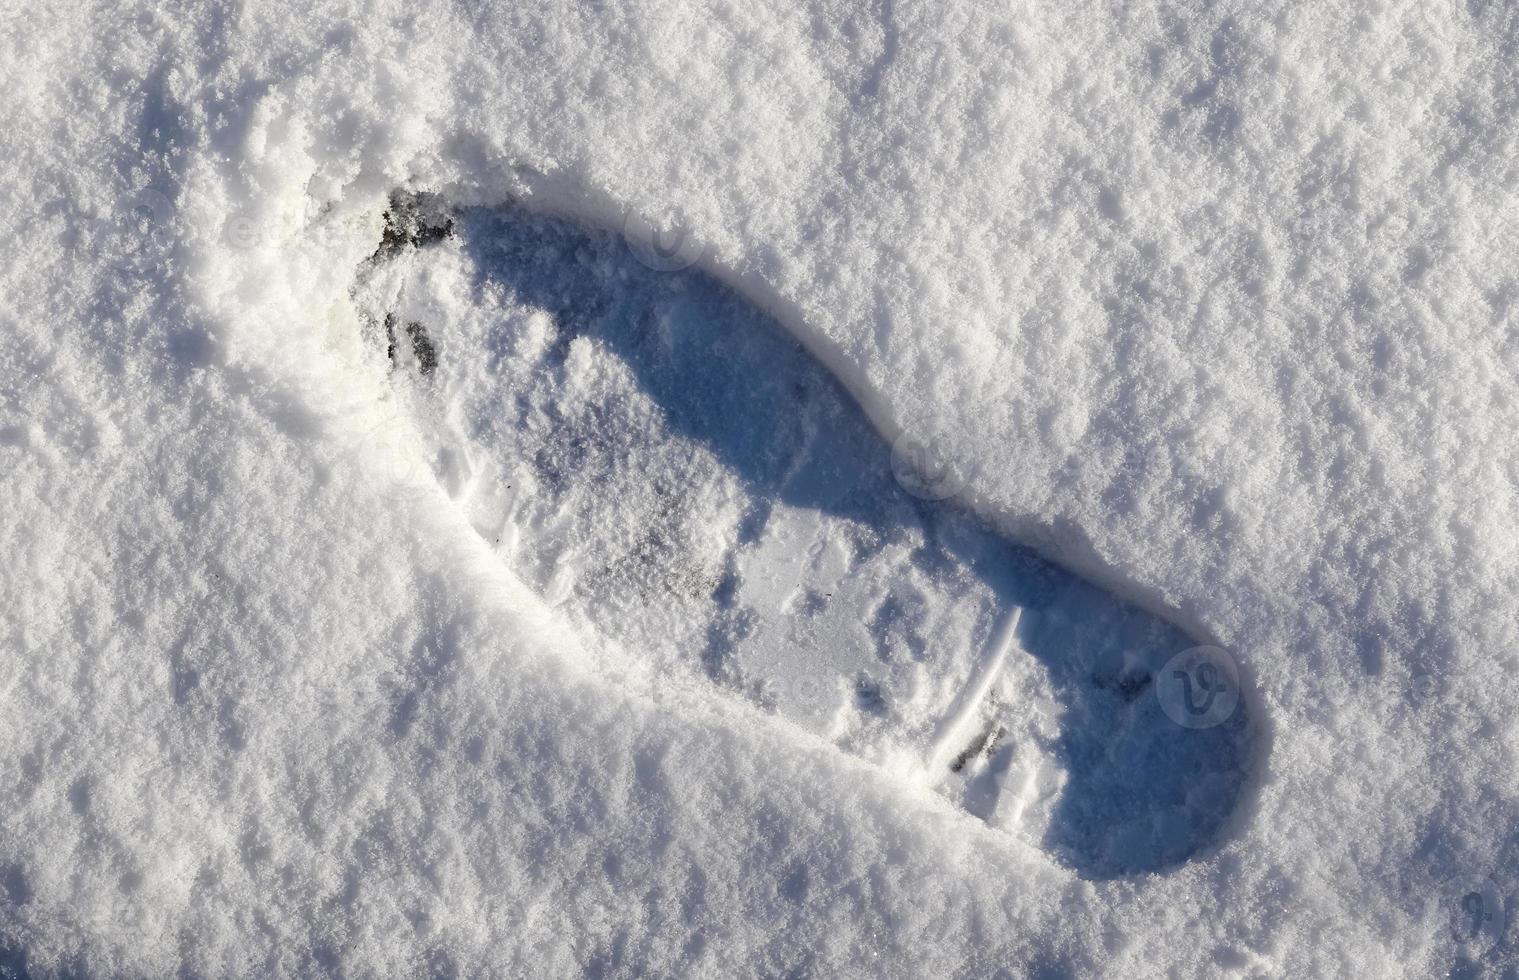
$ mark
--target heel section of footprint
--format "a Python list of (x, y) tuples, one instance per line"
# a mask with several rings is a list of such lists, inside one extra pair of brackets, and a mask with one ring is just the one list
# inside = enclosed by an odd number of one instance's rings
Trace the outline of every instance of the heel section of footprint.
[(692, 672), (859, 755), (930, 784), (986, 823), (1032, 840), (1088, 878), (1174, 869), (1217, 839), (1246, 788), (1251, 727), (1232, 661), (1172, 626), (1057, 567), (924, 489), (920, 465), (909, 475), (840, 383), (769, 316), (654, 237), (618, 235), (508, 206), (452, 209), (433, 195), (395, 194), (377, 252), (358, 269), (352, 293), (374, 356), (424, 439), (415, 451), (502, 559), (565, 613), (670, 671)]

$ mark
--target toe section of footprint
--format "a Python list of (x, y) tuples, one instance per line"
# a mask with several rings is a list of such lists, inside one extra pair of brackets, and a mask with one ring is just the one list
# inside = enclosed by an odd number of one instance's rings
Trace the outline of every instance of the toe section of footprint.
[(841, 384), (764, 311), (698, 268), (650, 263), (623, 236), (507, 206), (454, 209), (433, 196), (398, 193), (392, 197), (383, 240), (356, 273), (353, 296), (376, 369), (387, 375), (386, 396), (416, 425), (416, 454), (499, 557), (567, 615), (665, 670), (700, 677), (912, 782), (926, 783), (990, 826), (1030, 839), (1088, 878), (1172, 870), (1217, 841), (1247, 785), (1251, 723), (1233, 659), (995, 533), (941, 494), (924, 492), (923, 470), (881, 438)]

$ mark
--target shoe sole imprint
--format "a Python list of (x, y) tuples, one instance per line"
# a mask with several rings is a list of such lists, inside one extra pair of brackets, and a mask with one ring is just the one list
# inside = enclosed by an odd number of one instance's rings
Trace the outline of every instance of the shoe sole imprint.
[(394, 397), (417, 419), (434, 476), (506, 562), (563, 611), (672, 671), (698, 672), (852, 752), (929, 783), (983, 821), (1038, 843), (1087, 878), (1172, 869), (1218, 838), (1247, 787), (1251, 727), (1235, 674), (1227, 714), (1212, 705), (1222, 671), (1188, 676), (1197, 644), (1175, 626), (1076, 577), (916, 485), (841, 384), (771, 317), (699, 269), (647, 261), (647, 244), (515, 207), (449, 209), (436, 198), (398, 193), (392, 198), (384, 240), (356, 276), (353, 294), (377, 361), (387, 361)]

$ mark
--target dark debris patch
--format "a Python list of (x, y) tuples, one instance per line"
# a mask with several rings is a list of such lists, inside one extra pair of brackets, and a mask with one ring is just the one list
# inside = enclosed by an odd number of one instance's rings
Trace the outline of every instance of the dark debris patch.
[(385, 225), (379, 246), (371, 257), (371, 261), (391, 258), (404, 252), (408, 247), (419, 248), (444, 240), (454, 234), (454, 219), (448, 207), (438, 195), (397, 190), (390, 195), (389, 206), (383, 214)]
[(1151, 675), (1147, 673), (1127, 676), (1120, 679), (1117, 686), (1117, 691), (1125, 702), (1133, 702), (1143, 691), (1149, 687), (1152, 679)]
[[(411, 349), (421, 374), (425, 377), (435, 372), (439, 362), (437, 349), (423, 325), (416, 321), (408, 321), (403, 328), (410, 341)], [(397, 346), (396, 327), (397, 319), (393, 313), (387, 313), (384, 322), (386, 341), (386, 355), (393, 367), (397, 364)]]
[[(391, 193), (387, 209), (383, 212), (384, 226), (380, 243), (368, 261), (371, 265), (396, 258), (410, 249), (421, 248), (445, 240), (455, 234), (455, 223), (452, 210), (439, 195), (423, 192), (411, 192), (398, 189)], [(423, 325), (416, 321), (408, 321), (402, 327), (410, 342), (410, 347), (421, 375), (429, 376), (435, 372), (439, 362), (437, 347)], [(397, 316), (392, 312), (385, 314), (384, 327), (387, 360), (394, 366), (398, 363)]]
[(411, 340), (413, 353), (417, 361), (420, 372), (423, 376), (429, 376), (434, 372), (438, 364), (438, 357), (436, 348), (423, 326), (420, 322), (412, 321), (406, 324), (405, 329)]
[(1007, 731), (1001, 726), (991, 723), (950, 763), (950, 772), (961, 773), (972, 759), (983, 754), (990, 755)]

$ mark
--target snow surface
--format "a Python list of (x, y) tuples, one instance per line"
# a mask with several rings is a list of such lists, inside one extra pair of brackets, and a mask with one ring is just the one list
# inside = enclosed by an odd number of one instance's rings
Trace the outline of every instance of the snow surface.
[[(0, 969), (92, 975), (1436, 976), (1519, 976), (1519, 807), (1516, 511), (1519, 8), (1499, 3), (1105, 4), (568, 1), (504, 6), (211, 4), (9, 11), (0, 17), (6, 256), (0, 267), (0, 638)], [(742, 677), (804, 677), (783, 664), (806, 640), (732, 639), (741, 682), (703, 664), (715, 559), (735, 562), (734, 593), (777, 633), (828, 606), (782, 585), (790, 540), (834, 543), (854, 532), (751, 470), (735, 404), (780, 427), (827, 418), (824, 459), (881, 491), (863, 526), (906, 536), (908, 555), (862, 571), (821, 547), (809, 576), (851, 584), (850, 609), (911, 585), (935, 618), (924, 699), (894, 676), (865, 684), (916, 708), (880, 723), (745, 688)], [(1096, 698), (1104, 638), (1041, 642), (974, 561), (925, 566), (914, 538), (947, 526), (1021, 556), (1019, 584), (1045, 576), (1135, 620), (1229, 652), (1242, 707), (1213, 728), (1166, 727), (1165, 693)], [(711, 355), (676, 367), (726, 386), (685, 407), (624, 332), (643, 321), (690, 326)], [(451, 237), (378, 258), (394, 191), (427, 191), (459, 218)], [(929, 773), (965, 737), (963, 691), (1001, 698), (1008, 731), (958, 785)], [(1146, 640), (1131, 676), (1165, 678), (1172, 646)], [(744, 514), (774, 505), (774, 548), (743, 539)], [(689, 477), (669, 512), (641, 476), (661, 469)], [(822, 415), (787, 415), (784, 384), (812, 385)], [(1178, 825), (1151, 805), (1176, 798), (1208, 804)], [(892, 451), (954, 478), (918, 484)], [(564, 423), (600, 449), (570, 454)], [(912, 647), (883, 622), (867, 639)]]

